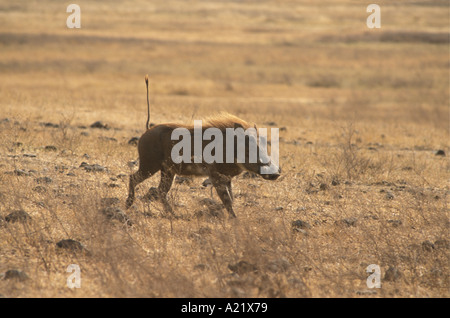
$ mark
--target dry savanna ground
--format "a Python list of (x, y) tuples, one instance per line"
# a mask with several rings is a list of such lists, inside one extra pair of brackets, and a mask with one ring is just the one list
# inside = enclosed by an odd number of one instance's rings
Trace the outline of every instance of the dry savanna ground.
[[(381, 8), (381, 29), (367, 29), (366, 2), (341, 0), (309, 1), (127, 1), (77, 1), (81, 8), (81, 29), (66, 28), (66, 5), (58, 1), (1, 1), (0, 13), (0, 295), (6, 297), (449, 297), (449, 288), (449, 52), (449, 9), (447, 1), (377, 1)], [(148, 188), (158, 186), (159, 174), (138, 186), (136, 203), (125, 211), (129, 174), (136, 171), (137, 149), (129, 140), (144, 133), (146, 110), (144, 74), (150, 74), (151, 123), (188, 122), (225, 110), (261, 127), (280, 128), (280, 163), (284, 173), (274, 182), (244, 173), (234, 179), (236, 221), (229, 219), (214, 190), (202, 186), (203, 178), (177, 178), (168, 197), (178, 217), (168, 217), (160, 203), (143, 199)], [(369, 289), (366, 283), (370, 263), (381, 268), (381, 288)], [(68, 265), (77, 264), (81, 270), (81, 288), (67, 288)]]

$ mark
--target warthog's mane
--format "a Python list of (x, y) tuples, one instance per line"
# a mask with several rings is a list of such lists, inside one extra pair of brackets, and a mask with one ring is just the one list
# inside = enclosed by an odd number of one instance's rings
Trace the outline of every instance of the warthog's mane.
[(235, 128), (236, 124), (241, 125), (245, 130), (254, 126), (245, 121), (231, 114), (225, 112), (221, 112), (221, 113), (202, 119), (202, 124), (203, 128), (217, 128), (221, 130), (225, 130), (227, 128)]
[[(249, 128), (253, 128), (255, 126), (235, 116), (225, 112), (220, 113), (212, 116), (206, 117), (201, 119), (202, 123), (202, 130), (210, 128), (217, 128), (224, 132), (225, 132), (226, 128), (230, 128), (234, 129), (238, 126), (242, 126), (243, 129), (246, 130)], [(155, 128), (158, 126), (164, 126), (169, 127), (172, 129), (181, 128), (185, 128), (192, 132), (194, 129), (194, 124), (192, 123), (187, 124), (175, 123), (165, 123), (153, 127)]]
[(203, 120), (204, 122), (204, 127), (213, 127), (221, 129), (230, 128), (234, 128), (236, 124), (240, 124), (242, 127), (246, 129), (252, 127), (252, 125), (245, 121), (235, 116), (225, 112), (221, 113), (210, 117), (208, 117)]

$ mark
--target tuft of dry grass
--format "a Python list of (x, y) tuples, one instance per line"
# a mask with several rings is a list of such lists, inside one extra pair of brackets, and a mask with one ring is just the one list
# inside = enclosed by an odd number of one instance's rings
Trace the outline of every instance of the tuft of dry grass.
[[(0, 0), (0, 296), (11, 297), (449, 297), (449, 141), (448, 14), (439, 1), (407, 4), (410, 14), (402, 14), (397, 5), (382, 1), (382, 28), (376, 31), (365, 28), (366, 9), (341, 0), (292, 2), (288, 1), (230, 2), (138, 1), (107, 6), (82, 0), (82, 29), (70, 30), (65, 27), (66, 8), (50, 0), (12, 5)], [(144, 77), (148, 72), (150, 85), (151, 123), (186, 122), (225, 110), (261, 127), (279, 127), (282, 176), (273, 183), (244, 173), (233, 180), (237, 220), (229, 220), (215, 192), (202, 185), (202, 179), (178, 179), (169, 193), (177, 218), (165, 215), (161, 203), (144, 199), (145, 192), (159, 183), (159, 174), (138, 186), (136, 203), (127, 212), (124, 208), (129, 174), (136, 170), (137, 149), (128, 141), (144, 132), (146, 108)], [(366, 267), (372, 263), (381, 267), (381, 289), (368, 289)], [(77, 264), (81, 270), (81, 288), (67, 288), (68, 265)], [(58, 242), (68, 239), (81, 243), (80, 248), (61, 248)], [(90, 126), (100, 120), (99, 129)]]

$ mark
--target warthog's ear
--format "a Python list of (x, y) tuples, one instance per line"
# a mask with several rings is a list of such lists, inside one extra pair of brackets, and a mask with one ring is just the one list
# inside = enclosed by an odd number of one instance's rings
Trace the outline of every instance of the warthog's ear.
[(245, 130), (243, 126), (239, 123), (234, 123), (234, 129), (241, 128)]

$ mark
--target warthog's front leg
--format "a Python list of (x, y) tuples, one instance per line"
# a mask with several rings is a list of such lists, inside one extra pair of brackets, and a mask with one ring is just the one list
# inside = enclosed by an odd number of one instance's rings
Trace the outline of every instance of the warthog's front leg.
[(210, 174), (210, 179), (218, 194), (221, 200), (231, 217), (236, 217), (232, 205), (233, 198), (231, 190), (231, 177), (226, 176), (216, 172)]
[(146, 179), (151, 175), (149, 172), (144, 172), (140, 170), (135, 173), (131, 175), (130, 174), (129, 187), (129, 192), (128, 197), (126, 201), (126, 206), (127, 210), (133, 203), (135, 198), (135, 187)]

